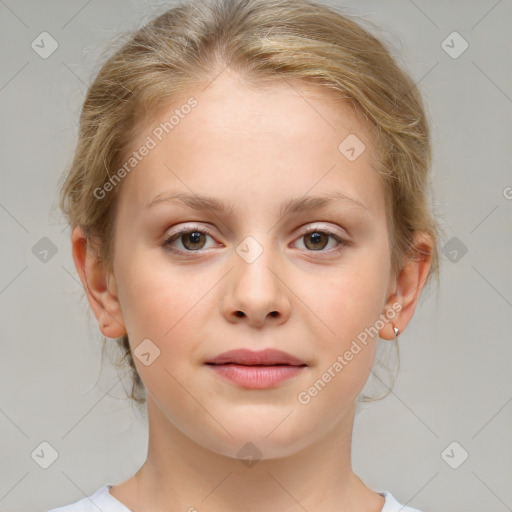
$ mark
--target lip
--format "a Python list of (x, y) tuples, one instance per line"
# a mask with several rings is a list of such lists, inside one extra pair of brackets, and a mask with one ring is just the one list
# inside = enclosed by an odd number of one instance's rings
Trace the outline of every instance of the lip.
[(279, 350), (269, 348), (261, 351), (253, 351), (246, 349), (238, 349), (227, 351), (205, 362), (208, 364), (225, 364), (230, 363), (242, 365), (276, 365), (280, 364), (284, 365), (303, 366), (307, 366), (305, 362), (290, 354)]
[(268, 349), (256, 352), (245, 349), (236, 349), (221, 354), (205, 362), (216, 374), (244, 388), (251, 389), (266, 389), (274, 387), (284, 381), (292, 378), (303, 372), (307, 366), (305, 362), (285, 352), (273, 349)]

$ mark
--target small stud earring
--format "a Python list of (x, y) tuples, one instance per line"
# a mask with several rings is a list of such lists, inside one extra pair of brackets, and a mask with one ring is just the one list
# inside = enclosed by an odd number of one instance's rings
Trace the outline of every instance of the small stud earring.
[(399, 337), (398, 336), (400, 332), (398, 328), (393, 324), (393, 329), (395, 337), (395, 339)]

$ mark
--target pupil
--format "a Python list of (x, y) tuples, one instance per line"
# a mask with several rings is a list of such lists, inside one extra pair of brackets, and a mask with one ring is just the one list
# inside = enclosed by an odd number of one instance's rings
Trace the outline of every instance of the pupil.
[(193, 243), (198, 243), (200, 238), (201, 233), (197, 232), (193, 232), (190, 234), (190, 238), (192, 242)]

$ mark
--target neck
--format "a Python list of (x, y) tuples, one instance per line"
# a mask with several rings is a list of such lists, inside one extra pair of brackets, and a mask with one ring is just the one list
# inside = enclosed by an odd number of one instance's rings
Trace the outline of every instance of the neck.
[(364, 510), (370, 512), (380, 512), (384, 503), (384, 498), (364, 485), (351, 469), (351, 438), (355, 410), (352, 406), (330, 432), (324, 433), (320, 439), (289, 456), (273, 459), (261, 459), (251, 463), (219, 454), (196, 443), (172, 424), (161, 412), (149, 395), (148, 400), (149, 438), (148, 455), (124, 501), (120, 492), (111, 492), (135, 512), (169, 511), (170, 503), (173, 510), (220, 512), (230, 510), (242, 510), (250, 512), (280, 512), (340, 510)]

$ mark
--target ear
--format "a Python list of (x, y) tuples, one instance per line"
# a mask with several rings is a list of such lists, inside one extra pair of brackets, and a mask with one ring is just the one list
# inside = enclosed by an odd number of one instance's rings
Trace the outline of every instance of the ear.
[(74, 227), (71, 237), (72, 243), (72, 253), (76, 268), (92, 309), (99, 324), (100, 331), (107, 337), (112, 338), (120, 337), (127, 333), (117, 295), (117, 289), (113, 273), (108, 273), (101, 262), (97, 259), (81, 227)]
[(424, 232), (415, 232), (414, 234), (415, 244), (414, 258), (407, 259), (396, 281), (393, 285), (394, 289), (387, 301), (385, 307), (385, 311), (389, 311), (394, 304), (394, 311), (398, 310), (397, 303), (399, 303), (401, 307), (393, 319), (385, 323), (385, 325), (379, 332), (380, 337), (387, 340), (393, 340), (395, 336), (393, 329), (393, 325), (397, 327), (402, 334), (412, 318), (420, 296), (425, 284), (432, 262), (432, 252), (434, 244), (431, 236)]

